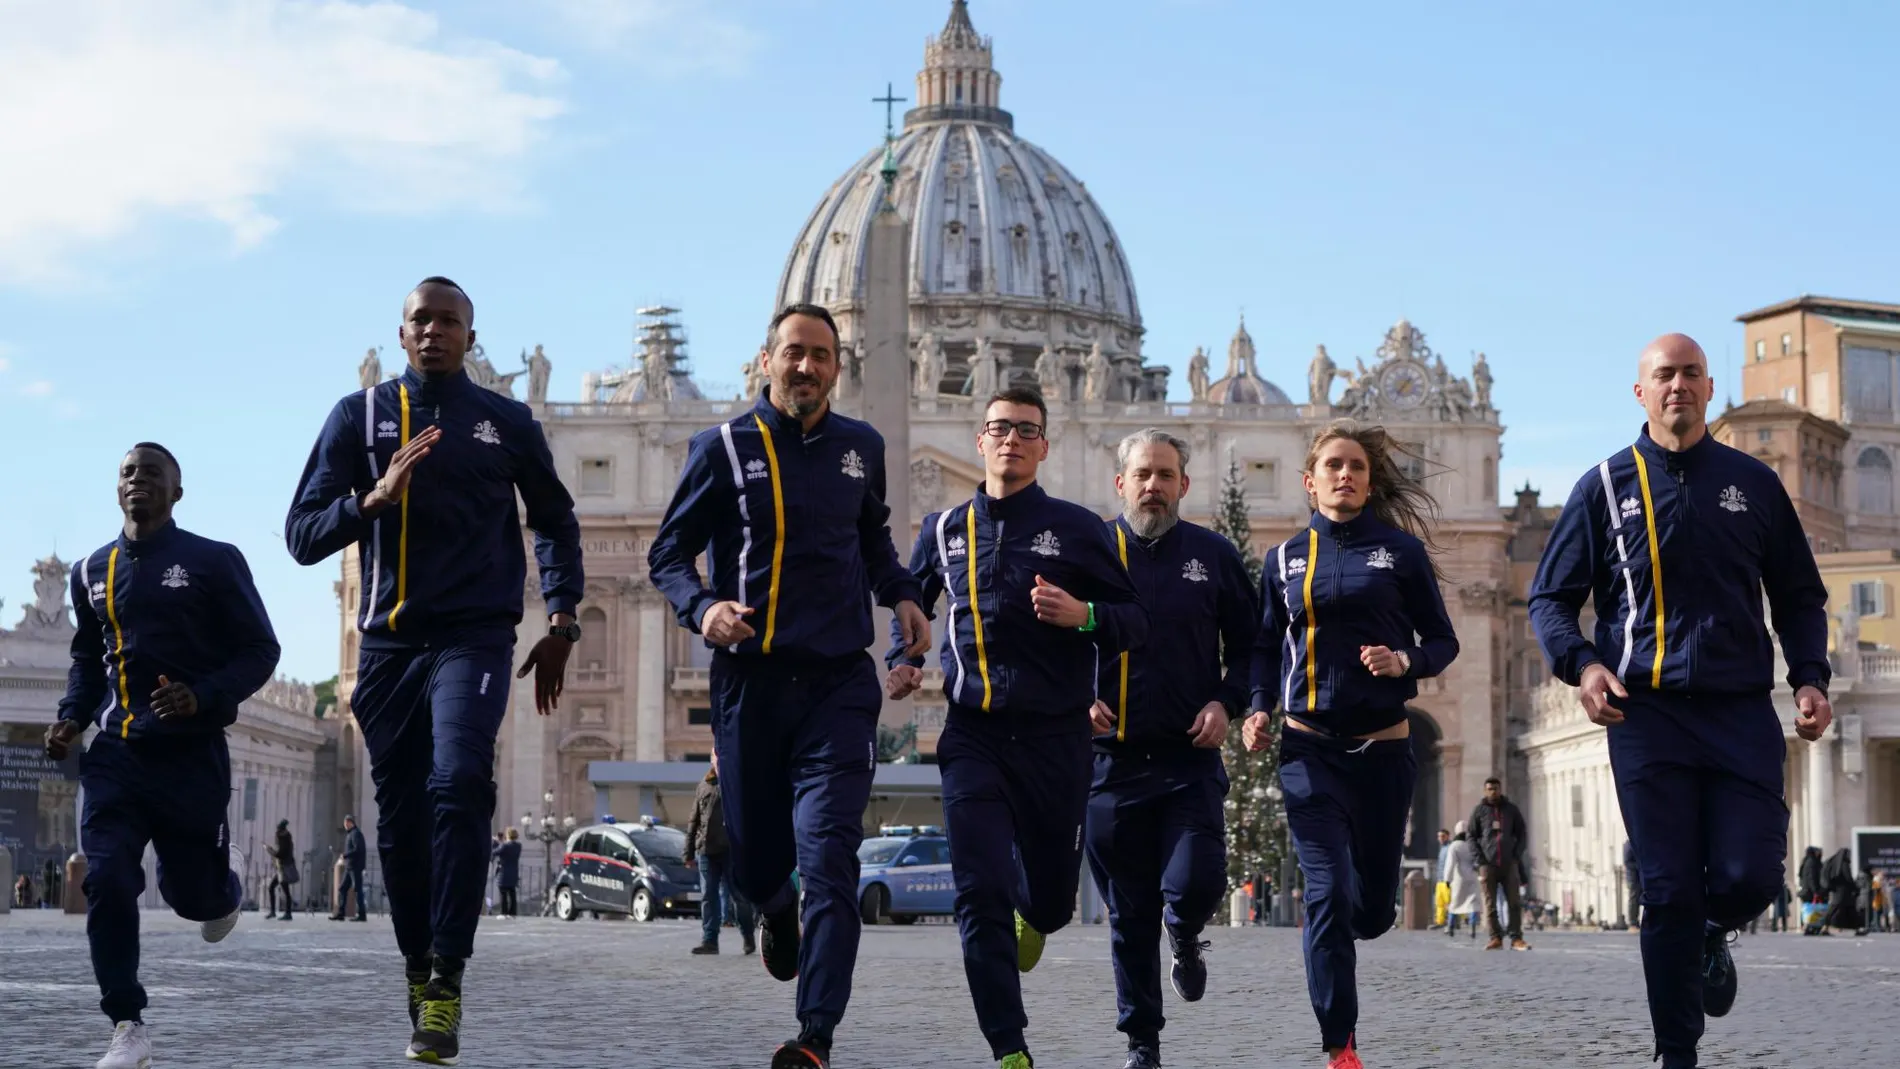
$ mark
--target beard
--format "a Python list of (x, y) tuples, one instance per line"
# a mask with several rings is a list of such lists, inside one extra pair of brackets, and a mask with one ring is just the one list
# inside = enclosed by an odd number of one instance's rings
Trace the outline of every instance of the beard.
[[(824, 410), (830, 391), (828, 384), (816, 379), (800, 377), (774, 384), (772, 395), (775, 399), (782, 398), (783, 408), (796, 418), (802, 418)], [(815, 388), (815, 395), (807, 399), (799, 398), (797, 388), (806, 386)]]
[(1124, 515), (1130, 528), (1139, 538), (1151, 541), (1167, 533), (1178, 521), (1178, 513), (1175, 505), (1167, 505), (1163, 511), (1157, 512), (1142, 508), (1125, 511)]

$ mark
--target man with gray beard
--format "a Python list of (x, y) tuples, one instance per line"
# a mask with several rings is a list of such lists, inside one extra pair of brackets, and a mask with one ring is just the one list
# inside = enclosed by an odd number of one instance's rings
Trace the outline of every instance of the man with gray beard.
[(1172, 985), (1182, 1000), (1198, 1001), (1207, 987), (1201, 932), (1217, 908), (1226, 884), (1223, 801), (1229, 784), (1218, 749), (1248, 700), (1248, 658), (1261, 617), (1257, 591), (1234, 544), (1211, 530), (1179, 520), (1179, 502), (1189, 486), (1187, 442), (1152, 427), (1127, 436), (1119, 445), (1116, 485), (1125, 509), (1110, 525), (1113, 541), (1151, 619), (1148, 645), (1102, 663), (1093, 713), (1095, 764), (1084, 834), (1087, 859), (1108, 904), (1120, 1030), (1128, 1036), (1127, 1069), (1155, 1069), (1160, 1065), (1159, 1036), (1163, 1024), (1159, 944), (1164, 925), (1172, 952)]

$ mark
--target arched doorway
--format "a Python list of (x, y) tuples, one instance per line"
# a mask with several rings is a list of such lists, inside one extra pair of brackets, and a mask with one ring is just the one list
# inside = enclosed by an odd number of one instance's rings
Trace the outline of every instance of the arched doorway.
[(1442, 819), (1442, 770), (1440, 760), (1441, 733), (1429, 716), (1415, 709), (1407, 709), (1411, 741), (1417, 760), (1417, 776), (1404, 856), (1411, 859), (1434, 861), (1437, 855), (1436, 830), (1442, 826), (1448, 826)]

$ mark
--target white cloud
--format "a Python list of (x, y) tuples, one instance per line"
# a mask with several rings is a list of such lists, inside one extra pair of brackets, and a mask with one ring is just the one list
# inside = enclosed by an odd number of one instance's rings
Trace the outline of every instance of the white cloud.
[(519, 200), (528, 152), (564, 105), (549, 90), (564, 74), (559, 64), (490, 42), (444, 39), (437, 17), (396, 3), (347, 0), (0, 0), (0, 140), (9, 162), (0, 168), (0, 284), (54, 281), (72, 275), (78, 255), (160, 220), (206, 220), (221, 225), (239, 250), (265, 240), (281, 223), (269, 204), (276, 196), (314, 188), (348, 209), (370, 210), (502, 209)]
[(45, 380), (36, 380), (19, 387), (19, 393), (23, 396), (37, 398), (45, 398), (51, 396), (54, 392), (55, 388), (52, 382)]
[(741, 73), (761, 45), (759, 35), (734, 19), (718, 14), (707, 0), (538, 0), (571, 35), (589, 48), (630, 54), (648, 71), (664, 75), (678, 75), (703, 71), (727, 75)]

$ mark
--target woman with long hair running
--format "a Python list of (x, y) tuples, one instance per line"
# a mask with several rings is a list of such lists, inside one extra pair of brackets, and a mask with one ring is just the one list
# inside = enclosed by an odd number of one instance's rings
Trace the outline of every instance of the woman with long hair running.
[(1429, 522), (1437, 513), (1433, 497), (1393, 459), (1396, 448), (1383, 429), (1341, 422), (1318, 432), (1303, 465), (1304, 485), (1314, 510), (1310, 525), (1272, 551), (1262, 572), (1264, 620), (1254, 651), (1252, 713), (1242, 727), (1247, 748), (1260, 751), (1272, 743), (1276, 706), (1287, 728), (1279, 734), (1280, 777), (1290, 834), (1305, 881), (1304, 953), (1309, 992), (1330, 1069), (1363, 1069), (1356, 1050), (1357, 1004), (1354, 939), (1374, 939), (1394, 924), (1403, 841), (1417, 774), (1406, 709), (1419, 679), (1437, 676), (1453, 661), (1459, 646), (1441, 596)]

